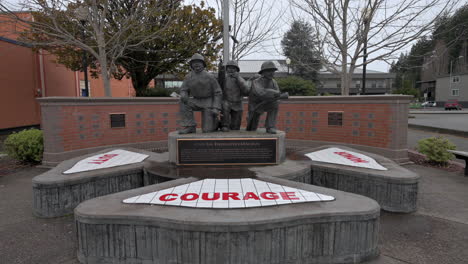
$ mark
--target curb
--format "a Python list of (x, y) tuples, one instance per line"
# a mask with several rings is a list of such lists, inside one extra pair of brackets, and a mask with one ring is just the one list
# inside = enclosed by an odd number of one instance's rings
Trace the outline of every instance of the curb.
[(462, 111), (409, 111), (409, 114), (468, 114), (468, 111), (464, 110), (460, 110)]
[(438, 133), (449, 134), (463, 137), (468, 138), (468, 131), (454, 130), (455, 129), (441, 128), (428, 126), (413, 124), (408, 123), (408, 128), (417, 129), (425, 131), (433, 132)]

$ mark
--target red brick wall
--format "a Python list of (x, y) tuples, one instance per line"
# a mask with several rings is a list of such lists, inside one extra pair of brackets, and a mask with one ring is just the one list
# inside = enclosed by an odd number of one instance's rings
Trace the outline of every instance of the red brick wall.
[[(42, 124), (45, 134), (45, 153), (59, 153), (121, 144), (125, 144), (160, 141), (167, 140), (167, 134), (179, 128), (178, 123), (178, 115), (179, 107), (177, 99), (167, 98), (112, 98), (108, 99), (100, 98), (95, 99), (77, 98), (42, 98), (41, 102), (43, 119)], [(409, 97), (405, 96), (361, 96), (343, 97), (294, 97), (281, 103), (278, 121), (278, 129), (285, 131), (288, 139), (297, 140), (303, 140), (360, 145), (376, 148), (395, 150), (406, 149), (407, 120)], [(110, 128), (110, 113), (126, 113), (126, 128)], [(328, 126), (328, 111), (339, 111), (343, 112), (342, 126)], [(246, 110), (242, 121), (245, 127)], [(198, 112), (196, 118), (200, 124), (200, 116)], [(261, 127), (265, 117), (262, 116)]]
[(21, 46), (2, 41), (0, 41), (0, 86), (1, 90), (0, 101), (0, 129), (34, 125), (40, 124), (39, 105), (36, 101), (36, 89), (39, 89), (38, 82), (38, 72), (34, 70), (37, 62), (36, 57), (30, 48)]

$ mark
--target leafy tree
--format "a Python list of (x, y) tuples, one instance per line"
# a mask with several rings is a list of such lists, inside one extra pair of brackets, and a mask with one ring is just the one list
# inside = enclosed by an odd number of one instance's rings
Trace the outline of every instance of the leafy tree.
[(312, 96), (316, 95), (316, 90), (315, 85), (312, 81), (303, 79), (299, 77), (295, 76), (289, 76), (284, 78), (279, 78), (278, 77), (277, 82), (281, 91), (283, 92), (287, 92), (292, 96)]
[[(82, 50), (88, 51), (92, 76), (102, 75), (105, 89), (106, 96), (111, 96), (110, 81), (111, 75), (119, 79), (125, 76), (131, 77), (135, 90), (144, 89), (153, 78), (164, 72), (179, 72), (187, 68), (182, 65), (195, 52), (204, 53), (209, 61), (220, 47), (212, 40), (213, 36), (219, 34), (221, 27), (221, 22), (215, 18), (214, 9), (207, 9), (202, 1), (199, 6), (194, 5), (184, 6), (181, 0), (99, 0), (72, 1), (64, 0), (29, 0), (29, 9), (38, 11), (33, 12), (33, 20), (23, 19), (17, 16), (4, 5), (0, 4), (0, 11), (6, 11), (8, 16), (13, 20), (29, 29), (23, 36), (23, 41), (33, 44), (38, 48), (42, 48), (57, 56), (57, 62), (75, 71), (82, 68)], [(80, 8), (84, 8), (87, 14), (86, 23), (82, 24), (77, 17), (77, 12)], [(85, 40), (81, 35), (82, 30), (86, 31)]]
[(397, 62), (392, 64), (389, 72), (396, 73), (396, 88), (403, 88), (403, 80), (408, 80), (412, 83), (416, 83), (421, 81), (421, 70), (423, 66), (425, 57), (429, 56), (434, 48), (435, 41), (431, 38), (423, 37), (416, 42), (412, 47), (408, 54), (401, 54)]
[[(445, 44), (448, 50), (448, 61), (452, 61), (456, 60), (460, 56), (464, 56), (465, 60), (468, 56), (468, 50), (465, 49), (465, 54), (459, 53), (463, 50), (463, 46), (468, 40), (468, 2), (458, 9), (451, 15), (447, 13), (437, 21), (433, 34), (434, 39), (438, 40), (442, 40)], [(447, 65), (447, 72), (449, 72), (450, 62)]]
[(420, 93), (418, 89), (414, 88), (412, 84), (412, 80), (404, 80), (403, 83), (403, 87), (397, 89), (393, 91), (393, 94), (398, 94), (411, 95), (416, 99), (420, 97)]
[(290, 66), (294, 74), (306, 79), (317, 81), (317, 72), (321, 69), (320, 58), (320, 54), (317, 53), (315, 45), (318, 45), (314, 36), (314, 30), (310, 24), (301, 20), (295, 20), (292, 24), (290, 29), (285, 33), (281, 43), (284, 55), (291, 60)]

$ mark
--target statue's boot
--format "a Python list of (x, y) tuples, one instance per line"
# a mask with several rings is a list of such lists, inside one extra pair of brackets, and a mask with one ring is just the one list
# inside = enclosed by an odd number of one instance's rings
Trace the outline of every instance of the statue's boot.
[(178, 131), (179, 134), (185, 134), (194, 133), (196, 132), (196, 128), (194, 127), (187, 127), (183, 128), (184, 129)]
[(267, 127), (266, 132), (272, 134), (276, 134), (277, 132), (278, 131), (274, 128), (268, 128)]
[(222, 132), (229, 132), (230, 130), (228, 127), (224, 126), (222, 128)]

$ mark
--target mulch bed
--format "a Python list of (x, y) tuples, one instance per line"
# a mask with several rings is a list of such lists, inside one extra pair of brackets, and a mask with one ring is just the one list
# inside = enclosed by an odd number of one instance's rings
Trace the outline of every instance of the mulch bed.
[(22, 169), (27, 168), (33, 166), (28, 164), (23, 164), (13, 159), (6, 156), (7, 157), (0, 157), (0, 177), (20, 171)]
[(463, 172), (464, 170), (464, 164), (454, 161), (449, 161), (446, 167), (439, 164), (436, 164), (427, 160), (426, 156), (414, 150), (408, 150), (408, 156), (410, 160), (416, 164), (428, 167), (436, 168), (450, 172)]

